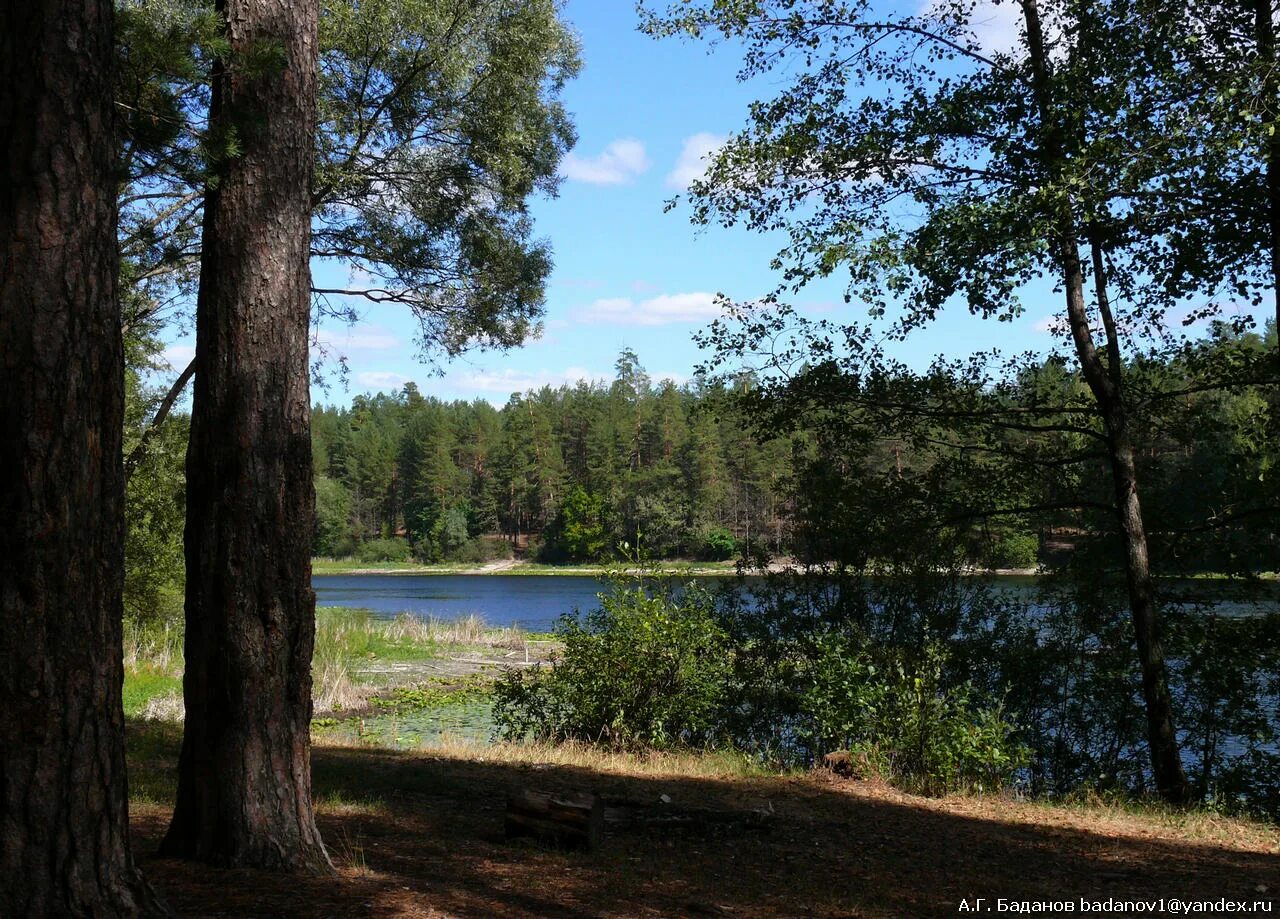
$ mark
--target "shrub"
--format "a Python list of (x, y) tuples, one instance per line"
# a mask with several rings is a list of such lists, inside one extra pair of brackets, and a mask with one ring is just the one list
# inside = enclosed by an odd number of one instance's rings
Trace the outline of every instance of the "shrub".
[(931, 644), (916, 661), (900, 653), (882, 653), (880, 662), (844, 635), (821, 638), (809, 668), (807, 689), (802, 704), (812, 723), (811, 747), (818, 755), (840, 748), (860, 752), (893, 783), (918, 793), (934, 795), (963, 790), (992, 790), (1007, 784), (1027, 761), (1024, 749), (1013, 740), (1013, 730), (998, 707), (981, 707), (975, 702), (972, 687), (966, 684), (948, 690), (943, 684), (945, 653)]
[(368, 563), (379, 562), (401, 562), (410, 560), (412, 556), (412, 549), (408, 541), (402, 538), (381, 538), (366, 541), (358, 546), (356, 552), (357, 561)]
[(478, 565), (492, 561), (512, 558), (512, 549), (509, 541), (498, 536), (487, 535), (472, 539), (450, 556), (450, 561), (466, 564)]
[(726, 528), (715, 528), (706, 532), (700, 554), (701, 559), (711, 561), (723, 561), (733, 558), (737, 553), (738, 549), (736, 540)]
[(1031, 568), (1037, 566), (1039, 549), (1039, 539), (1035, 534), (1017, 532), (1004, 534), (993, 548), (992, 562), (995, 567), (1006, 568)]
[(718, 737), (722, 714), (729, 700), (732, 661), (727, 637), (714, 618), (710, 596), (700, 587), (688, 584), (677, 594), (668, 587), (655, 590), (638, 581), (631, 585), (618, 583), (583, 620), (570, 616), (562, 618), (556, 630), (565, 646), (548, 668), (508, 672), (496, 683), (494, 712), (499, 732), (504, 738), (598, 743), (620, 748), (711, 744)]

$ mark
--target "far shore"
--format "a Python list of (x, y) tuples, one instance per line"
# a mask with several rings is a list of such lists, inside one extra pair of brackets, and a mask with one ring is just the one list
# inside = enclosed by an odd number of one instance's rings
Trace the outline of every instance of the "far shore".
[[(655, 568), (622, 567), (600, 564), (575, 564), (555, 565), (515, 559), (500, 560), (474, 565), (457, 563), (419, 564), (404, 562), (371, 563), (348, 559), (314, 558), (312, 562), (312, 574), (319, 575), (405, 575), (430, 576), (462, 575), (471, 576), (498, 575), (523, 576), (579, 576), (602, 577), (610, 573), (634, 574), (653, 573)], [(736, 561), (712, 562), (671, 559), (655, 562), (657, 573), (680, 576), (711, 577), (732, 577), (738, 573)], [(1009, 578), (1039, 578), (1049, 573), (1045, 568), (1023, 567), (1022, 568), (970, 569), (963, 572), (966, 576)], [(1206, 572), (1196, 574), (1171, 576), (1177, 579), (1216, 580), (1230, 578), (1222, 573)], [(768, 571), (777, 573), (794, 564), (793, 559), (781, 558), (769, 563)], [(1258, 575), (1262, 581), (1280, 580), (1280, 573), (1269, 572)], [(756, 575), (761, 571), (754, 567), (747, 574)]]
[[(381, 574), (400, 575), (469, 575), (568, 576), (602, 576), (609, 573), (640, 574), (653, 569), (641, 569), (633, 566), (621, 567), (602, 564), (577, 564), (555, 565), (512, 559), (493, 561), (477, 565), (468, 565), (456, 563), (420, 564), (402, 562), (370, 563), (353, 560), (316, 558), (312, 560), (313, 574), (323, 575), (334, 574), (367, 575)], [(671, 559), (656, 562), (657, 570), (666, 574), (693, 576), (733, 576), (737, 574), (737, 562), (712, 562)], [(1004, 568), (1000, 569), (974, 569), (965, 573), (971, 575), (1010, 577), (1034, 577), (1044, 572), (1036, 568)], [(793, 559), (781, 558), (769, 563), (769, 572), (779, 572), (794, 564)], [(752, 568), (749, 574), (759, 574), (759, 568)]]

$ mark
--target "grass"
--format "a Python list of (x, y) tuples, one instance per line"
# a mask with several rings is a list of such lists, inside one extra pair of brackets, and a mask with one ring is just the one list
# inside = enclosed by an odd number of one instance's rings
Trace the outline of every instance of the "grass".
[(180, 695), (182, 687), (181, 678), (171, 672), (147, 666), (137, 667), (127, 669), (123, 690), (123, 706), (126, 717), (148, 717), (155, 711), (157, 701)]
[[(323, 608), (318, 610), (313, 666), (313, 696), (317, 716), (352, 712), (366, 707), (372, 698), (430, 682), (429, 666), (463, 654), (480, 658), (524, 650), (526, 641), (543, 641), (546, 637), (527, 635), (517, 627), (491, 627), (480, 617), (472, 615), (455, 620), (426, 619), (404, 614), (393, 620), (376, 619), (366, 610)], [(129, 718), (181, 721), (182, 631), (178, 625), (125, 623), (125, 654), (124, 709)]]

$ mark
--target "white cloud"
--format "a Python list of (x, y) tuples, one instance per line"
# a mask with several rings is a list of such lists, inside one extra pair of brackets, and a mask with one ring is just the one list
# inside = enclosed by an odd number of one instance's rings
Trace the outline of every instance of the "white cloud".
[(367, 371), (356, 374), (356, 382), (364, 388), (391, 391), (399, 391), (406, 383), (411, 382), (410, 378), (399, 373), (388, 371)]
[(706, 322), (720, 317), (723, 311), (714, 294), (706, 292), (689, 292), (673, 294), (665, 294), (638, 301), (628, 297), (606, 298), (599, 299), (575, 312), (574, 317), (578, 322), (593, 323), (609, 323), (623, 325), (656, 326), (677, 323), (689, 323)]
[[(1021, 47), (1020, 30), (1022, 26), (1021, 6), (1016, 2), (988, 0), (977, 0), (968, 19), (969, 31), (979, 51), (985, 54), (1009, 53), (1018, 51)], [(934, 0), (927, 0), (919, 7), (922, 15), (937, 15), (942, 5)], [(1051, 37), (1053, 32), (1051, 24), (1047, 24)]]
[(615, 185), (626, 184), (647, 170), (650, 164), (643, 144), (638, 140), (631, 138), (621, 138), (611, 142), (599, 155), (592, 157), (579, 156), (571, 152), (565, 156), (560, 165), (560, 174), (567, 179), (597, 185)]
[(448, 382), (456, 389), (506, 394), (542, 388), (545, 384), (553, 387), (565, 384), (574, 384), (581, 380), (603, 379), (606, 375), (594, 373), (583, 367), (570, 367), (562, 371), (537, 370), (531, 371), (508, 369), (497, 371), (478, 370), (449, 376)]
[(195, 345), (180, 345), (176, 344), (166, 347), (162, 356), (172, 369), (180, 371), (186, 367), (195, 356)]
[(705, 132), (700, 132), (685, 139), (680, 155), (675, 166), (665, 179), (668, 187), (684, 190), (694, 181), (703, 178), (709, 164), (708, 158), (718, 150), (727, 140), (726, 136)]
[(323, 349), (345, 355), (353, 351), (386, 351), (401, 348), (401, 341), (386, 330), (373, 325), (356, 330), (350, 327), (339, 330), (320, 328), (313, 333), (313, 343)]
[(1020, 8), (1016, 3), (1008, 2), (996, 5), (988, 0), (984, 0), (975, 7), (971, 22), (971, 31), (979, 48), (987, 53), (1010, 52), (1017, 50), (1020, 46), (1020, 31), (1022, 24)]
[[(448, 390), (459, 393), (468, 398), (477, 393), (485, 394), (483, 398), (501, 408), (512, 394), (540, 390), (543, 386), (558, 387), (564, 385), (572, 387), (581, 382), (608, 386), (614, 378), (613, 372), (596, 372), (584, 367), (569, 367), (561, 371), (544, 369), (534, 370), (503, 369), (494, 371), (481, 369), (465, 372), (450, 372), (442, 382)], [(668, 379), (678, 386), (688, 382), (689, 377), (685, 374), (660, 372), (649, 375), (655, 384)]]

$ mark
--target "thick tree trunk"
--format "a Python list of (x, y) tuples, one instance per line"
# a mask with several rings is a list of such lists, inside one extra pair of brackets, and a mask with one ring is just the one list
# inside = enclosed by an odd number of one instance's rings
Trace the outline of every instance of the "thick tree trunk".
[[(1271, 0), (1252, 0), (1255, 23), (1256, 49), (1263, 72), (1264, 120), (1275, 125), (1280, 118), (1280, 112), (1276, 109), (1280, 102), (1280, 75), (1277, 71), (1276, 42)], [(1264, 153), (1270, 247), (1270, 262), (1277, 334), (1280, 335), (1280, 128), (1269, 135)]]
[[(1080, 243), (1071, 202), (1064, 199), (1059, 208), (1057, 238), (1053, 241), (1065, 289), (1068, 322), (1080, 366), (1105, 426), (1108, 457), (1111, 467), (1120, 535), (1125, 551), (1124, 563), (1134, 637), (1138, 653), (1148, 726), (1148, 742), (1155, 783), (1162, 797), (1179, 804), (1190, 797), (1190, 790), (1180, 758), (1160, 630), (1159, 617), (1138, 490), (1130, 415), (1124, 396), (1122, 361), (1117, 333), (1107, 298), (1100, 250), (1094, 246), (1094, 268), (1100, 312), (1106, 336), (1107, 359), (1105, 363), (1094, 343), (1084, 292), (1085, 276), (1079, 251)], [(1062, 118), (1052, 98), (1048, 53), (1045, 47), (1037, 0), (1021, 0), (1035, 97), (1043, 134), (1041, 155), (1046, 169), (1053, 174), (1061, 167), (1066, 155)]]
[(112, 2), (46, 0), (0, 5), (0, 338), (0, 667), (0, 917), (123, 917), (161, 911), (133, 864), (130, 850), (125, 772), (121, 634), (123, 565), (123, 353), (116, 290), (116, 195), (112, 101)]
[(315, 110), (317, 0), (224, 0), (217, 5), (226, 20), (232, 55), (215, 69), (210, 119), (216, 133), (236, 132), (239, 151), (217, 165), (218, 181), (207, 190), (198, 303), (195, 387), (187, 466), (185, 698), (186, 718), (175, 813), (161, 851), (217, 864), (320, 873), (331, 869), (314, 821), (310, 791), (311, 662), (314, 636), (314, 597), (309, 580), (314, 507), (308, 378), (310, 176)]

